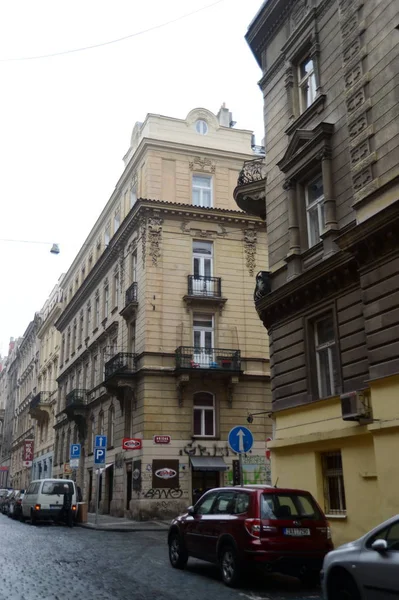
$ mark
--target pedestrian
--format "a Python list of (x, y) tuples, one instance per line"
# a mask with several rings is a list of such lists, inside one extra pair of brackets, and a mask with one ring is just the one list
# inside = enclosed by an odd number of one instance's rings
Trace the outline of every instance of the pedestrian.
[(66, 482), (64, 485), (63, 504), (62, 513), (65, 523), (69, 527), (73, 527), (73, 518), (72, 503), (73, 495), (70, 487)]

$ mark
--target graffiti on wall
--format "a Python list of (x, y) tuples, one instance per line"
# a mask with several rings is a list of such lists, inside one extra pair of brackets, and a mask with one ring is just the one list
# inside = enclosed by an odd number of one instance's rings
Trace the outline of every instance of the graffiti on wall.
[(186, 455), (189, 456), (211, 456), (215, 457), (218, 456), (223, 457), (236, 456), (236, 453), (228, 446), (227, 442), (221, 444), (215, 443), (211, 445), (204, 445), (199, 443), (195, 440), (191, 440), (193, 441), (187, 443), (184, 448), (179, 451), (180, 456)]
[[(254, 455), (250, 456), (243, 456), (243, 484), (265, 484), (270, 485), (271, 481), (270, 463), (264, 456), (258, 455)], [(237, 473), (234, 468), (225, 472), (224, 479), (225, 485), (236, 485)]]
[(164, 488), (166, 489), (158, 488), (150, 488), (147, 492), (143, 493), (143, 497), (151, 500), (158, 499), (156, 500), (165, 499), (180, 499), (183, 495), (183, 490), (180, 488)]

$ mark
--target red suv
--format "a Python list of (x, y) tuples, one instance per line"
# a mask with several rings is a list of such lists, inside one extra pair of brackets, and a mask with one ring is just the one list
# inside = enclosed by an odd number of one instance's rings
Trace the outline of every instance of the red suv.
[(237, 585), (241, 573), (250, 565), (264, 568), (268, 572), (277, 572), (295, 575), (309, 585), (318, 582), (324, 556), (333, 548), (329, 525), (322, 511), (310, 493), (302, 490), (253, 485), (240, 487), (227, 487), (210, 490), (200, 498), (194, 507), (189, 507), (186, 513), (172, 520), (168, 535), (169, 557), (173, 568), (184, 568), (190, 556), (219, 564), (224, 583), (229, 586)]

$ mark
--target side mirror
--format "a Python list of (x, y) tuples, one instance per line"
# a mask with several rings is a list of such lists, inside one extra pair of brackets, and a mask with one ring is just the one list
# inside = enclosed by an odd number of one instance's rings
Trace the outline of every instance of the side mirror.
[(371, 546), (372, 549), (378, 552), (384, 552), (388, 549), (388, 545), (386, 541), (387, 540), (381, 539), (376, 539)]
[(189, 506), (187, 509), (187, 513), (192, 516), (194, 516), (195, 512), (194, 510), (194, 506)]

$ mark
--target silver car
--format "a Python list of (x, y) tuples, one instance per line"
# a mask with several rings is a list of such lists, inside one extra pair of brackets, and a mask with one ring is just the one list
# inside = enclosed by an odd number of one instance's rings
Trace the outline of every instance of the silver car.
[(399, 514), (377, 527), (356, 541), (346, 544), (327, 554), (324, 560), (322, 574), (322, 585), (325, 600), (385, 600), (389, 598), (399, 598)]

